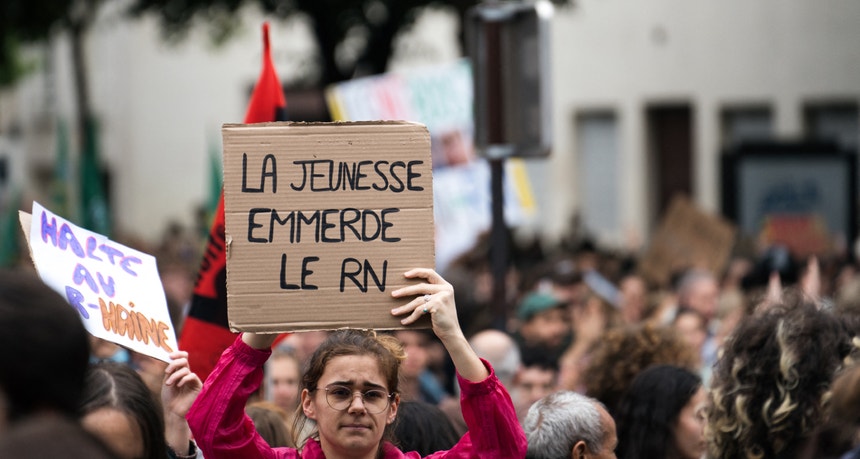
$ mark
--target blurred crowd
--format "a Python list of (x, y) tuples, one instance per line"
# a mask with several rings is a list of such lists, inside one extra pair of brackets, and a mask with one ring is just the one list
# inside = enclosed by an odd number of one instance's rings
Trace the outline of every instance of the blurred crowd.
[[(476, 354), (487, 361), (509, 394), (529, 442), (527, 457), (716, 458), (860, 458), (860, 369), (854, 361), (860, 354), (860, 273), (853, 257), (842, 255), (797, 258), (780, 245), (733, 255), (722, 273), (691, 266), (676, 271), (665, 285), (654, 283), (640, 268), (640, 253), (602, 250), (585, 238), (545, 250), (540, 242), (510, 243), (504, 305), (493, 304), (493, 275), (486, 238), (440, 273), (453, 287), (460, 326)], [(438, 337), (428, 329), (407, 329), (390, 332), (401, 344), (407, 356), (400, 366), (400, 407), (394, 435), (399, 449), (427, 454), (451, 448), (466, 432), (454, 365)], [(300, 384), (310, 356), (327, 339), (329, 332), (301, 332), (279, 337), (265, 366), (263, 383), (249, 399), (245, 410), (269, 446), (298, 446), (295, 418), (299, 404)], [(167, 364), (90, 337), (89, 361), (102, 372), (85, 376), (90, 389), (102, 375), (135, 380), (131, 386), (148, 388), (151, 406), (133, 405), (126, 411), (158, 413), (154, 437), (165, 437), (159, 432), (181, 432), (178, 436), (146, 441), (146, 451), (167, 444), (174, 457), (200, 457), (182, 418), (175, 427), (163, 424), (184, 410), (173, 405), (165, 382), (194, 384), (192, 370)], [(180, 331), (191, 297), (203, 243), (180, 227), (172, 226), (160, 244), (151, 248), (131, 240), (123, 243), (156, 255), (175, 328)], [(110, 440), (111, 434), (101, 433), (109, 453), (121, 457), (166, 457), (122, 450), (130, 442)], [(1, 363), (0, 388), (9, 393), (10, 365), (22, 365), (20, 357)], [(95, 420), (92, 431), (100, 432), (98, 422), (117, 428), (117, 420)], [(50, 357), (36, 353), (40, 366), (50, 365)], [(17, 401), (0, 399), (0, 407), (16, 407)], [(62, 373), (46, 367), (43, 373), (57, 379)], [(499, 310), (508, 311), (503, 322), (492, 314)], [(135, 370), (130, 376), (117, 366)], [(66, 408), (80, 414), (81, 406)]]

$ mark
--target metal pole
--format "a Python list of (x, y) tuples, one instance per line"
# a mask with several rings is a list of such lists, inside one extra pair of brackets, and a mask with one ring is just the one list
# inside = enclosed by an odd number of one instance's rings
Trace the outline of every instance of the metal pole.
[[(492, 224), (490, 238), (490, 264), (493, 281), (491, 312), (493, 319), (492, 327), (504, 331), (507, 326), (508, 307), (506, 297), (506, 280), (508, 249), (507, 229), (504, 219), (504, 195), (503, 191), (504, 173), (504, 158), (490, 158), (489, 162), (491, 171)], [(487, 78), (486, 77), (487, 142), (490, 145), (504, 144), (503, 126), (504, 102), (501, 64), (501, 36), (502, 24), (497, 22), (488, 22), (485, 28), (486, 38)]]
[(508, 309), (506, 294), (506, 278), (508, 259), (508, 233), (504, 218), (504, 196), (503, 192), (504, 172), (504, 159), (490, 159), (491, 175), (492, 209), (492, 224), (490, 258), (494, 283), (493, 284), (492, 309), (494, 321), (493, 328), (505, 331), (507, 327)]
[(486, 0), (469, 11), (467, 30), (468, 44), (474, 67), (476, 145), (489, 163), (491, 175), (492, 223), (490, 235), (489, 266), (493, 281), (492, 302), (489, 308), (493, 319), (492, 328), (506, 330), (510, 307), (506, 293), (506, 280), (509, 263), (509, 232), (504, 217), (504, 173), (505, 159), (511, 157), (544, 157), (550, 154), (551, 137), (548, 52), (548, 28), (553, 6), (547, 1), (530, 2)]

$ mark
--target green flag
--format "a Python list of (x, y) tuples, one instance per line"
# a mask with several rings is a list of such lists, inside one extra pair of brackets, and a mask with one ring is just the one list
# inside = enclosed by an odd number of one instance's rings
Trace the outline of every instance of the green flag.
[(21, 231), (18, 214), (18, 204), (20, 201), (20, 192), (17, 191), (10, 193), (11, 199), (5, 202), (0, 202), (0, 235), (0, 266), (5, 267), (14, 267), (18, 261), (20, 254), (20, 248), (19, 243)]
[(57, 120), (56, 147), (56, 161), (53, 180), (51, 187), (52, 194), (51, 197), (53, 211), (58, 215), (71, 216), (70, 209), (68, 191), (68, 184), (70, 177), (70, 172), (68, 138), (68, 129), (66, 123), (62, 120)]
[(217, 145), (213, 143), (209, 147), (210, 166), (209, 199), (207, 205), (207, 210), (210, 215), (214, 214), (219, 204), (222, 188), (223, 177), (222, 176), (222, 166), (221, 153)]
[(86, 121), (86, 128), (84, 134), (84, 148), (81, 154), (79, 174), (80, 179), (81, 225), (85, 228), (103, 235), (110, 236), (111, 231), (110, 218), (107, 197), (102, 180), (99, 159), (96, 122), (92, 119)]

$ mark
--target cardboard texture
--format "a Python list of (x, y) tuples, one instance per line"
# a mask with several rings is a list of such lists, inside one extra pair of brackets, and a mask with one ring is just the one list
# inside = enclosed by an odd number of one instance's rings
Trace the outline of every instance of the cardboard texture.
[(22, 228), (26, 241), (28, 245), (28, 250), (30, 251), (31, 259), (32, 261), (32, 251), (29, 246), (30, 240), (29, 238), (30, 236), (29, 232), (31, 224), (32, 218), (31, 214), (24, 211), (19, 210), (19, 222)]
[[(404, 278), (402, 274), (413, 267), (435, 267), (432, 172), (429, 132), (422, 124), (404, 122), (279, 123), (223, 125), (225, 227), (227, 250), (227, 294), (230, 329), (266, 333), (347, 328), (404, 329), (390, 309), (407, 303), (410, 299), (393, 300), (391, 291), (415, 281)], [(418, 326), (429, 326), (429, 320), (423, 318)]]
[(708, 214), (698, 209), (688, 198), (679, 195), (673, 199), (640, 265), (641, 274), (652, 282), (668, 288), (672, 274), (684, 269), (694, 267), (708, 270), (718, 275), (723, 271), (734, 246), (736, 230), (735, 226), (718, 216)]

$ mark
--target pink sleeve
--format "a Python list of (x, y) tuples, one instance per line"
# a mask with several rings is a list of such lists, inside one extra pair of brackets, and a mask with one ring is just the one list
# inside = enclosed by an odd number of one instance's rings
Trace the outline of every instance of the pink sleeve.
[(224, 351), (214, 369), (206, 380), (202, 389), (187, 415), (187, 421), (197, 444), (207, 459), (227, 459), (231, 458), (250, 459), (262, 458), (269, 459), (294, 458), (298, 457), (295, 450), (288, 448), (271, 449), (257, 432), (252, 421), (245, 413), (245, 405), (249, 397), (260, 385), (263, 375), (262, 366), (271, 354), (270, 350), (263, 351), (252, 348), (243, 342), (240, 335), (228, 349)]
[(486, 360), (481, 359), (491, 375), (483, 381), (474, 383), (457, 376), (461, 391), (461, 409), (469, 430), (452, 449), (427, 456), (434, 459), (475, 458), (497, 459), (510, 458), (520, 459), (526, 456), (527, 442), (524, 431), (518, 421), (512, 401), (504, 386), (499, 382), (492, 367)]

